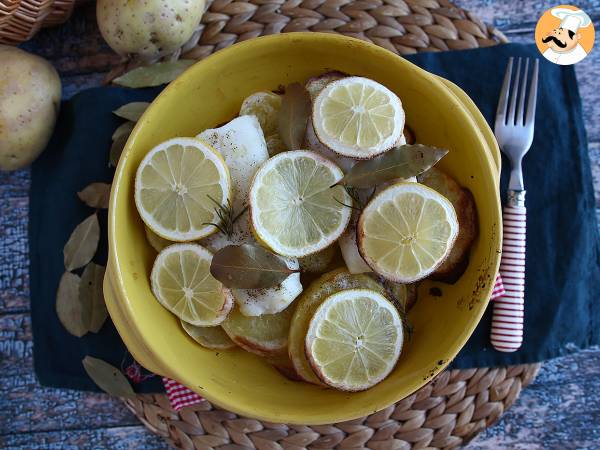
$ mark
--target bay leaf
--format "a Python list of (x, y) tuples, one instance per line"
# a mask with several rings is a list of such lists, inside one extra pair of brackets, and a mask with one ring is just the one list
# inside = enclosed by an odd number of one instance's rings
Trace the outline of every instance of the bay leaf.
[(87, 205), (93, 208), (107, 209), (109, 205), (109, 201), (111, 185), (106, 183), (96, 182), (89, 185), (77, 194), (80, 199)]
[(84, 269), (79, 287), (79, 300), (82, 306), (83, 318), (86, 325), (89, 331), (96, 333), (101, 329), (108, 315), (103, 294), (103, 283), (105, 267), (91, 262)]
[(79, 300), (80, 277), (75, 274), (69, 272), (65, 272), (60, 279), (59, 286), (57, 292), (55, 308), (59, 320), (65, 329), (71, 334), (77, 337), (81, 337), (89, 331), (83, 316), (83, 310), (82, 305)]
[(92, 214), (75, 228), (65, 246), (63, 251), (65, 268), (69, 271), (82, 267), (90, 262), (96, 252), (98, 245), (100, 233), (100, 229), (97, 214)]
[(276, 287), (291, 274), (296, 271), (288, 268), (284, 259), (259, 246), (247, 244), (240, 245), (229, 245), (215, 253), (212, 259), (210, 270), (212, 275), (225, 286), (230, 288), (251, 289)]
[(103, 390), (109, 394), (118, 397), (135, 398), (135, 394), (128, 380), (119, 369), (100, 359), (89, 356), (86, 356), (82, 361), (85, 370), (89, 377)]
[(123, 150), (126, 143), (129, 137), (129, 134), (122, 134), (117, 137), (113, 142), (109, 154), (109, 167), (116, 167), (118, 163)]
[(112, 141), (113, 141), (117, 140), (120, 136), (125, 135), (129, 136), (135, 126), (135, 122), (129, 121), (120, 125), (113, 133), (112, 137)]
[(369, 188), (398, 178), (405, 179), (419, 175), (433, 166), (444, 156), (448, 153), (448, 150), (417, 144), (396, 147), (381, 155), (369, 160), (358, 161), (337, 184), (357, 188)]
[(303, 86), (298, 83), (293, 83), (286, 87), (278, 117), (278, 127), (280, 136), (288, 150), (294, 150), (301, 149), (306, 132), (307, 125), (311, 110), (311, 104), (310, 95)]
[(137, 88), (157, 86), (173, 81), (175, 79), (188, 68), (197, 61), (181, 59), (183, 60), (162, 62), (156, 63), (149, 66), (138, 67), (113, 80), (113, 83), (123, 86), (133, 88)]
[(126, 119), (133, 122), (137, 122), (150, 104), (151, 103), (145, 102), (131, 102), (120, 107), (112, 112), (119, 117)]

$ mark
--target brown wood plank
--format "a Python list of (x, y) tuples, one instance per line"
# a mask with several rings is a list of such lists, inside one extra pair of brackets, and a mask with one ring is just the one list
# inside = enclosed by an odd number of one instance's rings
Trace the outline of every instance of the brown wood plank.
[[(501, 421), (495, 426), (487, 429), (466, 448), (470, 450), (499, 449), (518, 449), (541, 448), (540, 443), (544, 443), (542, 448), (593, 448), (600, 440), (600, 430), (595, 425), (600, 418), (600, 403), (598, 399), (600, 380), (597, 376), (597, 368), (600, 363), (600, 349), (595, 349), (545, 363), (535, 383), (524, 391), (516, 404), (503, 415)], [(30, 433), (18, 432), (14, 425), (14, 420), (6, 426), (0, 427), (0, 447), (7, 448), (55, 449), (62, 448), (165, 448), (165, 443), (140, 427), (106, 427), (94, 429), (93, 417), (97, 412), (97, 405), (87, 398), (87, 414), (81, 415), (80, 411), (68, 411), (79, 418), (81, 428), (73, 428), (60, 431), (38, 431)], [(48, 411), (39, 411), (34, 420), (48, 421)], [(583, 360), (589, 361), (590, 372), (580, 370)], [(125, 407), (117, 403), (113, 411), (117, 413)], [(558, 375), (561, 379), (548, 380), (553, 374)], [(12, 411), (3, 410), (6, 416), (12, 417)], [(58, 404), (54, 409), (64, 409), (64, 405)]]
[[(540, 382), (524, 390), (515, 405), (506, 412), (496, 426), (488, 428), (466, 448), (470, 450), (537, 449), (597, 449), (600, 442), (600, 398), (598, 394), (600, 387), (600, 380), (597, 375), (600, 358), (595, 357), (595, 376), (581, 377), (571, 364), (577, 357), (560, 358), (560, 364), (567, 365), (565, 373), (570, 378), (563, 383), (546, 384)], [(544, 365), (543, 371), (554, 370), (553, 363)]]
[(23, 170), (14, 172), (6, 172), (0, 171), (0, 313), (6, 312), (28, 310), (29, 306), (29, 251), (27, 234), (28, 220), (28, 208), (29, 170)]
[(13, 433), (23, 433), (90, 428), (116, 427), (130, 425), (137, 425), (139, 422), (119, 400), (106, 394), (94, 393), (62, 389), (48, 388), (40, 386), (31, 369), (23, 371), (20, 375), (0, 378), (0, 434)]
[(151, 433), (141, 425), (136, 426), (94, 429), (86, 427), (78, 430), (72, 430), (34, 433), (28, 434), (11, 434), (0, 437), (0, 447), (6, 450), (78, 450), (99, 449), (122, 450), (142, 449), (147, 450), (164, 450), (169, 448), (163, 439)]
[(95, 4), (92, 2), (78, 7), (69, 21), (61, 26), (43, 29), (31, 40), (21, 45), (26, 49), (32, 51), (49, 60), (53, 63), (62, 76), (72, 75), (90, 74), (109, 71), (113, 64), (117, 63), (121, 59), (107, 46), (98, 29), (95, 14)]
[[(582, 109), (587, 136), (590, 143), (596, 143), (600, 142), (600, 120), (597, 119), (600, 117), (600, 94), (598, 78), (598, 74), (600, 71), (600, 46), (597, 47), (582, 61), (575, 66), (578, 83), (579, 91), (582, 101)], [(600, 160), (593, 160), (594, 165), (600, 164)]]
[(568, 356), (553, 359), (544, 363), (534, 382), (530, 386), (530, 388), (542, 389), (559, 384), (570, 384), (577, 383), (577, 380), (581, 380), (597, 378), (600, 373), (600, 347), (596, 346), (588, 349), (583, 350)]
[[(98, 30), (95, 18), (95, 5), (87, 4), (77, 9), (71, 20), (62, 26), (43, 30), (23, 46), (51, 60), (63, 77), (64, 92), (66, 98), (78, 91), (100, 82), (104, 73), (110, 69), (119, 59), (104, 42)], [(507, 33), (510, 40), (514, 42), (533, 43), (533, 33), (536, 21), (541, 12), (557, 4), (549, 0), (530, 2), (520, 2), (518, 6), (511, 0), (462, 0), (456, 2), (462, 7), (474, 12), (486, 22), (493, 23), (501, 30)], [(585, 60), (576, 66), (583, 101), (585, 122), (590, 142), (600, 142), (600, 121), (594, 119), (600, 115), (600, 92), (596, 89), (597, 83), (596, 74), (600, 65), (600, 50), (596, 49)], [(577, 4), (594, 17), (600, 17), (600, 2), (596, 0), (586, 0)], [(91, 75), (90, 80), (80, 75)]]
[(12, 377), (17, 378), (25, 374), (32, 373), (33, 369), (33, 344), (31, 328), (31, 320), (28, 313), (23, 313), (19, 314), (11, 314), (0, 316), (0, 379), (7, 380)]
[[(40, 387), (33, 375), (31, 331), (29, 317), (24, 313), (28, 308), (28, 263), (27, 220), (29, 172), (25, 170), (11, 173), (0, 173), (0, 315), (0, 349), (0, 448), (54, 449), (105, 448), (117, 449), (134, 448), (161, 449), (167, 447), (163, 440), (147, 432), (119, 401), (105, 395)], [(496, 426), (488, 429), (467, 448), (472, 449), (566, 448), (596, 448), (600, 438), (597, 425), (600, 421), (598, 368), (600, 364), (600, 349), (594, 349), (545, 363), (534, 385), (524, 391), (521, 398)], [(79, 8), (72, 20), (63, 26), (43, 31), (25, 46), (52, 61), (61, 73), (65, 99), (83, 89), (99, 84), (104, 73), (119, 59), (104, 43), (97, 29), (93, 3)], [(484, 20), (494, 23), (515, 42), (533, 42), (533, 26), (540, 12), (557, 4), (551, 1), (520, 2), (517, 8), (513, 0), (460, 0), (459, 5), (477, 13)], [(600, 219), (600, 122), (596, 119), (600, 114), (600, 93), (597, 88), (597, 73), (600, 66), (600, 50), (596, 49), (588, 58), (576, 66), (588, 136), (591, 142), (590, 151), (596, 196), (597, 214)], [(600, 1), (586, 0), (577, 4), (596, 19), (600, 14)]]
[(63, 88), (62, 92), (63, 98), (67, 99), (70, 98), (77, 93), (86, 89), (101, 86), (106, 73), (102, 72), (97, 72), (97, 73), (70, 75), (63, 75), (62, 78)]
[(120, 401), (107, 395), (93, 393), (42, 387), (35, 378), (33, 371), (33, 347), (30, 318), (27, 313), (0, 316), (0, 412), (0, 434), (83, 428), (87, 426), (94, 427), (119, 426), (137, 424), (136, 420)]
[[(594, 188), (595, 194), (597, 215), (600, 214), (600, 142), (599, 142), (589, 144), (589, 152)], [(600, 221), (599, 224), (600, 227)]]
[[(456, 4), (475, 13), (483, 20), (488, 23), (493, 24), (504, 30), (517, 29), (521, 29), (527, 27), (534, 27), (542, 13), (550, 8), (555, 7), (562, 3), (554, 0), (517, 1), (513, 0), (456, 0)], [(571, 3), (586, 11), (593, 19), (597, 21), (600, 14), (600, 2), (597, 0), (583, 0)]]
[[(47, 439), (46, 432), (92, 428), (110, 428), (136, 424), (137, 420), (119, 401), (107, 395), (41, 387), (32, 373), (32, 348), (30, 320), (27, 314), (11, 314), (0, 317), (0, 404), (0, 435), (32, 433), (31, 439)], [(533, 395), (533, 401), (538, 402), (537, 408), (545, 412), (555, 399), (567, 399), (574, 395), (574, 402), (587, 402), (592, 406), (600, 391), (600, 380), (597, 376), (600, 363), (600, 348), (595, 348), (545, 363), (538, 377), (532, 386), (524, 391), (523, 395)], [(511, 420), (506, 419), (501, 423), (510, 437), (515, 425)], [(518, 422), (526, 415), (527, 409), (522, 409), (513, 419)], [(570, 410), (566, 407), (556, 413), (567, 417)], [(579, 405), (574, 411), (584, 414)], [(549, 420), (558, 420), (558, 416), (551, 416)], [(66, 435), (72, 435), (71, 431), (65, 431)]]
[[(97, 28), (95, 17), (95, 8), (93, 4), (88, 4), (77, 9), (72, 19), (62, 26), (43, 30), (32, 40), (23, 46), (28, 49), (32, 50), (52, 61), (64, 78), (65, 93), (68, 97), (78, 90), (92, 85), (101, 79), (103, 74), (119, 59), (104, 42)], [(484, 20), (495, 25), (501, 30), (507, 33), (510, 41), (532, 43), (534, 26), (541, 11), (556, 5), (551, 1), (521, 2), (517, 8), (513, 0), (463, 0), (456, 3), (463, 7), (475, 12)], [(596, 78), (594, 70), (600, 67), (600, 52), (597, 48), (587, 59), (577, 65), (577, 70), (582, 97), (584, 98), (584, 114), (590, 141), (600, 141), (600, 123), (593, 119), (600, 114), (600, 93), (596, 88)], [(600, 2), (596, 0), (587, 0), (577, 4), (595, 18), (600, 16)], [(74, 83), (68, 78), (83, 74), (93, 74), (93, 81), (78, 80)]]

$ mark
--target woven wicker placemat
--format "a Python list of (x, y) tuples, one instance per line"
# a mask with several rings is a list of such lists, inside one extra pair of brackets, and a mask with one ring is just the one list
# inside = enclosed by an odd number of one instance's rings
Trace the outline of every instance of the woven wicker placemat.
[(474, 15), (445, 0), (257, 0), (246, 1), (215, 0), (204, 15), (197, 43), (184, 49), (184, 57), (199, 59), (236, 42), (268, 34), (299, 31), (334, 32), (370, 41), (399, 54), (407, 54), (419, 51), (434, 51), (483, 47), (508, 41), (503, 34), (491, 26), (487, 26)]
[[(214, 0), (209, 5), (200, 25), (189, 41), (179, 50), (161, 59), (173, 59), (182, 58), (200, 60), (221, 49), (241, 41), (265, 35), (289, 32), (306, 31), (338, 33), (372, 42), (398, 54), (409, 54), (426, 51), (445, 51), (485, 47), (508, 42), (507, 38), (498, 30), (484, 23), (473, 14), (444, 0), (220, 0)], [(109, 82), (126, 71), (149, 62), (130, 59), (117, 66), (106, 75), (105, 82)]]
[(415, 393), (392, 406), (372, 415), (348, 422), (319, 426), (305, 426), (274, 424), (237, 416), (233, 413), (217, 408), (207, 401), (175, 412), (170, 406), (167, 395), (138, 395), (136, 400), (124, 400), (127, 406), (149, 430), (165, 438), (172, 447), (186, 449), (206, 449), (210, 448), (229, 449), (291, 450), (312, 449), (372, 449), (377, 450), (408, 449), (451, 449), (465, 444), (487, 427), (493, 425), (514, 402), (522, 389), (534, 379), (541, 364), (532, 364), (491, 369), (487, 368), (444, 371), (432, 382)]
[(11, 44), (15, 45), (30, 39), (43, 27), (56, 25), (65, 22), (70, 16), (74, 7), (75, 0), (0, 0), (0, 44)]
[[(128, 408), (153, 432), (165, 438), (172, 447), (187, 449), (246, 449), (277, 450), (370, 448), (378, 450), (436, 448), (450, 449), (463, 445), (487, 427), (495, 423), (537, 374), (540, 364), (446, 371), (412, 395), (382, 411), (353, 421), (321, 426), (300, 426), (268, 423), (244, 417), (219, 409), (207, 401), (177, 412), (172, 409), (166, 395), (138, 395), (135, 400), (123, 400)], [(237, 42), (268, 34), (299, 31), (313, 31), (339, 33), (369, 41), (399, 54), (477, 48), (507, 42), (505, 36), (494, 28), (481, 22), (477, 17), (445, 0), (257, 0), (241, 1), (215, 0), (209, 7), (198, 30), (187, 44), (170, 58), (200, 59)], [(124, 64), (111, 72), (107, 78), (111, 79), (132, 66)]]

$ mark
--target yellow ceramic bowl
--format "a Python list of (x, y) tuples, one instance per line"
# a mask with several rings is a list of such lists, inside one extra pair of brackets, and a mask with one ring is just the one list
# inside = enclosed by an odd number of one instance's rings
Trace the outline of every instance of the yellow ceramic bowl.
[[(272, 36), (247, 41), (221, 51), (190, 68), (167, 88), (151, 105), (138, 123), (127, 144), (116, 171), (110, 203), (109, 228), (109, 265), (105, 281), (105, 296), (111, 316), (130, 351), (141, 364), (157, 373), (180, 381), (219, 406), (244, 415), (274, 422), (320, 424), (349, 420), (375, 412), (409, 395), (425, 384), (454, 358), (470, 336), (485, 310), (497, 271), (501, 244), (501, 219), (497, 183), (497, 149), (490, 131), (481, 115), (461, 90), (385, 50), (362, 41), (331, 34), (298, 33)], [(288, 380), (258, 358), (241, 350), (215, 352), (201, 348), (183, 332), (177, 319), (155, 300), (150, 289), (149, 277), (155, 254), (146, 241), (143, 225), (134, 205), (134, 174), (143, 156), (156, 144), (176, 136), (194, 136), (203, 129), (228, 121), (237, 115), (242, 100), (251, 93), (306, 79), (330, 70), (338, 70), (375, 79), (396, 92), (403, 102), (408, 122), (420, 142), (450, 149), (440, 165), (473, 192), (478, 208), (481, 233), (472, 250), (470, 267), (456, 285), (441, 285), (443, 297), (430, 297), (428, 281), (421, 285), (419, 301), (409, 316), (414, 328), (412, 340), (407, 343), (397, 366), (388, 378), (370, 390), (358, 393), (346, 393)]]

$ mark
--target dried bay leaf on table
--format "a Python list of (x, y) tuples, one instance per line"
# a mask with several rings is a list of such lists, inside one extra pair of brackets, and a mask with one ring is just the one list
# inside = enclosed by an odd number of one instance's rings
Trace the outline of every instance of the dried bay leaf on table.
[(57, 292), (55, 308), (59, 320), (65, 329), (71, 334), (77, 337), (81, 337), (89, 331), (83, 316), (83, 308), (79, 298), (80, 277), (75, 274), (66, 271), (61, 278)]
[(120, 125), (113, 133), (112, 137), (112, 141), (116, 140), (123, 135), (129, 136), (133, 130), (135, 126), (135, 122), (129, 121)]
[(448, 150), (417, 144), (396, 147), (381, 155), (369, 160), (358, 161), (337, 184), (355, 188), (369, 188), (400, 178), (405, 179), (419, 175), (429, 169), (448, 153)]
[(291, 274), (296, 271), (289, 269), (283, 258), (261, 247), (248, 244), (229, 245), (215, 253), (212, 259), (210, 270), (212, 275), (225, 286), (230, 288), (251, 289), (276, 287)]
[(82, 305), (83, 317), (89, 331), (96, 333), (101, 329), (108, 315), (107, 309), (105, 303), (103, 293), (103, 283), (105, 267), (90, 262), (84, 269), (79, 287), (79, 300)]
[(117, 165), (125, 145), (129, 137), (129, 134), (122, 134), (117, 137), (112, 143), (109, 155), (109, 167), (116, 167)]
[(106, 183), (96, 182), (90, 184), (77, 194), (80, 199), (87, 205), (93, 208), (107, 209), (109, 205), (109, 201), (111, 186), (111, 184)]
[(303, 86), (298, 83), (289, 84), (285, 89), (285, 93), (282, 98), (282, 102), (278, 118), (278, 127), (280, 136), (288, 150), (294, 150), (301, 149), (311, 111), (311, 102), (309, 93)]
[(131, 102), (120, 107), (112, 112), (119, 117), (126, 119), (133, 122), (137, 122), (147, 108), (151, 104), (147, 102)]
[(65, 246), (63, 251), (65, 268), (69, 271), (82, 267), (90, 262), (97, 250), (100, 234), (100, 229), (97, 214), (92, 214), (75, 228)]
[(130, 384), (127, 379), (118, 369), (102, 360), (87, 355), (82, 361), (85, 370), (88, 375), (100, 388), (109, 394), (118, 397), (135, 398), (135, 394)]
[(113, 83), (123, 86), (133, 88), (137, 88), (157, 86), (171, 82), (197, 61), (181, 59), (183, 60), (161, 62), (148, 66), (140, 67), (136, 68), (113, 80)]

